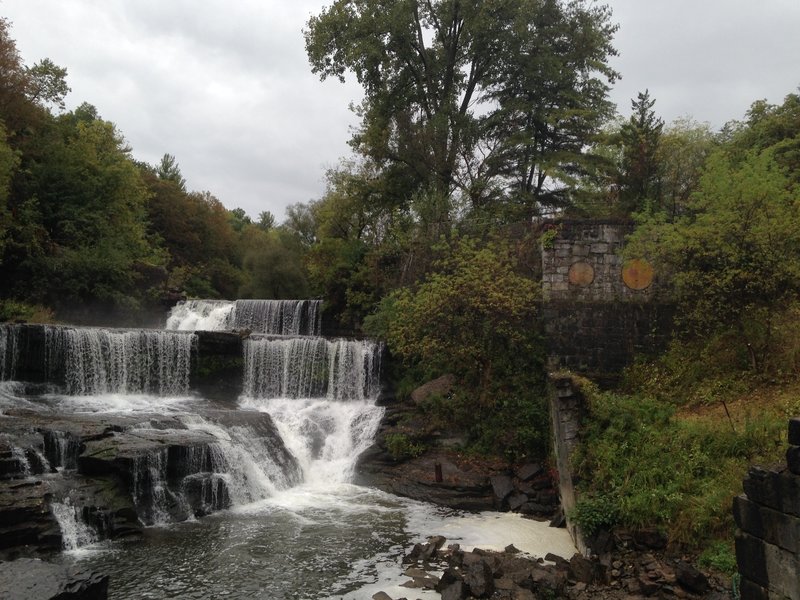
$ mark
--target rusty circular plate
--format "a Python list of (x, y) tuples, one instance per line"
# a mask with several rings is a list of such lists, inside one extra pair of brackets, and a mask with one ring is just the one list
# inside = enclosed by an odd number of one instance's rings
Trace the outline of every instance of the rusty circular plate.
[(623, 267), (622, 274), (623, 281), (627, 287), (633, 290), (642, 290), (646, 289), (652, 284), (654, 273), (653, 267), (644, 259), (633, 259), (626, 262)]
[(593, 267), (586, 262), (581, 261), (573, 264), (571, 266), (568, 273), (569, 283), (581, 287), (585, 287), (589, 285), (593, 282), (595, 273)]

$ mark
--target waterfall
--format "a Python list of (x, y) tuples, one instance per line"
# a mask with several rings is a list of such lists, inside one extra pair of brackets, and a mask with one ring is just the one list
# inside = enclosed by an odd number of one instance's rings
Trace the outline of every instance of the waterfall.
[(213, 330), (246, 329), (256, 333), (291, 336), (306, 335), (321, 335), (321, 300), (275, 300), (255, 299), (251, 300), (222, 301), (216, 300), (192, 300), (180, 302), (171, 309), (166, 324), (167, 330)]
[(77, 468), (77, 458), (80, 453), (80, 441), (71, 434), (62, 431), (52, 430), (48, 430), (43, 433), (44, 445), (44, 454), (46, 459), (51, 467), (56, 469), (60, 468), (73, 469)]
[(11, 380), (15, 378), (18, 353), (18, 329), (16, 326), (7, 324), (0, 324), (0, 381)]
[(165, 396), (183, 395), (188, 394), (192, 351), (195, 341), (194, 334), (144, 330), (134, 331), (118, 331), (103, 329), (82, 329), (64, 328), (53, 334), (54, 339), (50, 341), (57, 350), (63, 344), (63, 366), (67, 392), (72, 395), (93, 395), (107, 393), (144, 393)]
[(253, 408), (270, 414), (286, 446), (299, 461), (306, 484), (330, 484), (350, 481), (356, 457), (371, 444), (383, 414), (383, 408), (375, 406), (380, 384), (380, 344), (372, 341), (328, 340), (323, 338), (251, 339), (245, 341), (245, 370), (244, 393), (240, 403), (243, 408)]
[(372, 341), (328, 340), (323, 338), (255, 339), (245, 340), (245, 373), (244, 390), (247, 397), (258, 398), (326, 398), (332, 400), (362, 400), (376, 397), (379, 390), (379, 345)]
[(171, 520), (169, 512), (170, 505), (176, 504), (176, 499), (167, 482), (167, 471), (168, 449), (164, 448), (135, 457), (131, 469), (131, 494), (137, 507), (144, 512), (144, 521), (148, 523), (165, 523)]
[(285, 489), (299, 483), (301, 476), (297, 463), (285, 454), (285, 449), (267, 435), (263, 434), (248, 426), (231, 426), (224, 428), (195, 415), (185, 415), (180, 418), (188, 429), (208, 433), (216, 439), (215, 443), (209, 445), (209, 455), (206, 463), (195, 469), (195, 472), (210, 472), (222, 478), (224, 482), (232, 504), (238, 505), (245, 504), (272, 496), (278, 490)]
[(81, 518), (81, 512), (79, 508), (72, 505), (68, 497), (61, 502), (51, 502), (50, 509), (58, 524), (61, 530), (62, 536), (62, 546), (64, 550), (75, 550), (83, 546), (96, 542), (98, 539), (96, 532)]
[(305, 335), (320, 336), (321, 328), (321, 314), (320, 309), (321, 301), (317, 300), (237, 300), (232, 314), (232, 324), (235, 329), (248, 329), (253, 332), (259, 333), (292, 336)]
[(234, 302), (214, 300), (189, 300), (179, 302), (171, 310), (166, 323), (166, 330), (201, 330), (212, 331), (229, 329), (230, 316), (234, 306)]

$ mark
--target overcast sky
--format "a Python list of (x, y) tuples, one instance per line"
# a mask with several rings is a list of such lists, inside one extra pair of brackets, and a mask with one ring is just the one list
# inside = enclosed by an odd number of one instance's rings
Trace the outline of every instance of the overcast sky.
[[(334, 81), (320, 82), (308, 67), (301, 30), (310, 16), (329, 3), (310, 0), (0, 0), (0, 15), (12, 21), (12, 34), (26, 65), (47, 57), (68, 70), (68, 109), (86, 101), (96, 106), (102, 117), (115, 123), (132, 148), (134, 158), (155, 164), (165, 152), (175, 155), (191, 190), (209, 190), (229, 208), (242, 207), (253, 217), (268, 209), (281, 221), (286, 205), (319, 198), (324, 188), (324, 171), (350, 152), (346, 143), (355, 120), (347, 106), (360, 98), (359, 88)], [(629, 115), (630, 99), (647, 87), (656, 102), (656, 110), (667, 122), (688, 115), (718, 128), (728, 120), (742, 118), (752, 101), (763, 98), (776, 104), (800, 86), (800, 0), (608, 0), (620, 28), (614, 42), (620, 54), (612, 64), (623, 75), (611, 94), (622, 115)]]

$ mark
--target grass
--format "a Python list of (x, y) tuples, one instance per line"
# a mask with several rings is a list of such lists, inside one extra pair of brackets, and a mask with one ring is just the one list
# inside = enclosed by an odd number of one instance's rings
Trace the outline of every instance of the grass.
[[(766, 386), (727, 400), (729, 420), (721, 403), (681, 407), (644, 394), (588, 393), (590, 416), (586, 421), (581, 446), (575, 458), (575, 467), (582, 480), (580, 492), (584, 502), (603, 507), (601, 519), (613, 514), (614, 524), (628, 528), (657, 527), (667, 534), (671, 542), (698, 551), (708, 549), (716, 542), (731, 540), (734, 526), (731, 509), (732, 498), (742, 492), (741, 482), (751, 463), (770, 464), (781, 460), (784, 452), (787, 416), (800, 413), (798, 385), (786, 387)], [(583, 508), (579, 502), (578, 515)]]

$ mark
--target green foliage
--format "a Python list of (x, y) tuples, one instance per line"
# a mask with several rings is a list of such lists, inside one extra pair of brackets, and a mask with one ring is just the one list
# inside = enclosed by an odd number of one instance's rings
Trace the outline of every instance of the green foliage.
[(495, 241), (481, 246), (469, 238), (452, 243), (425, 282), (412, 289), (404, 287), (383, 300), (378, 311), (366, 321), (368, 329), (375, 333), (385, 332), (388, 345), (393, 354), (403, 359), (407, 369), (418, 376), (454, 373), (461, 384), (451, 397), (437, 407), (427, 407), (435, 416), (467, 431), (472, 449), (482, 453), (506, 455), (512, 458), (541, 454), (546, 446), (547, 413), (543, 399), (542, 347), (535, 325), (538, 286), (516, 272), (512, 245)]
[(619, 184), (619, 197), (620, 209), (627, 214), (642, 210), (649, 203), (660, 206), (659, 165), (656, 159), (662, 134), (663, 120), (657, 117), (653, 109), (656, 100), (649, 98), (649, 91), (638, 94), (637, 99), (631, 102), (633, 113), (629, 120), (622, 125), (619, 134), (623, 151)]
[(617, 522), (619, 512), (616, 499), (602, 495), (594, 497), (580, 497), (570, 516), (581, 528), (586, 535), (591, 536), (598, 531), (602, 529), (608, 529), (614, 526)]
[[(609, 111), (608, 84), (618, 76), (606, 63), (615, 52), (610, 40), (617, 27), (609, 23), (609, 8), (580, 2), (509, 0), (499, 3), (434, 1), (389, 2), (385, 0), (337, 1), (309, 20), (305, 34), (306, 48), (313, 71), (323, 78), (354, 74), (366, 94), (357, 111), (362, 124), (350, 143), (358, 152), (378, 164), (390, 166), (405, 182), (404, 200), (427, 198), (454, 207), (452, 193), (457, 190), (464, 203), (479, 218), (499, 216), (511, 220), (539, 212), (539, 204), (558, 205), (566, 200), (562, 181), (581, 172), (586, 144)], [(474, 107), (482, 102), (489, 110), (479, 111)]]
[(248, 232), (245, 243), (244, 267), (250, 279), (239, 289), (239, 297), (266, 298), (301, 298), (308, 296), (308, 284), (303, 270), (301, 240), (284, 228), (271, 229), (266, 231), (254, 226)]
[(14, 321), (40, 323), (49, 323), (54, 321), (54, 316), (51, 310), (45, 307), (23, 303), (11, 300), (4, 300), (0, 299), (0, 322), (12, 322)]
[(392, 351), (408, 360), (423, 362), (442, 372), (452, 372), (478, 386), (481, 392), (487, 392), (496, 362), (509, 353), (534, 353), (536, 341), (531, 324), (535, 322), (535, 303), (538, 297), (538, 288), (534, 282), (516, 273), (509, 248), (498, 243), (480, 247), (469, 238), (456, 243), (449, 254), (438, 263), (436, 271), (414, 290), (405, 288), (398, 291), (389, 303), (396, 316), (390, 322), (387, 340)]
[(712, 568), (729, 575), (736, 573), (738, 567), (733, 544), (729, 541), (716, 541), (711, 543), (698, 557), (698, 563), (701, 567)]
[(685, 332), (696, 335), (727, 335), (747, 350), (753, 370), (763, 370), (772, 347), (775, 321), (779, 313), (797, 300), (800, 289), (800, 187), (792, 185), (787, 175), (776, 162), (772, 151), (746, 153), (740, 162), (734, 162), (721, 150), (709, 157), (698, 188), (690, 200), (690, 213), (669, 224), (663, 215), (643, 217), (627, 248), (628, 254), (650, 257), (669, 286), (678, 307), (679, 321)]
[(386, 448), (394, 460), (399, 461), (420, 456), (426, 449), (423, 444), (412, 441), (406, 434), (400, 433), (393, 433), (387, 435), (385, 439)]
[(741, 490), (741, 481), (751, 462), (778, 457), (786, 422), (783, 416), (765, 414), (751, 419), (735, 431), (726, 420), (678, 418), (670, 405), (644, 396), (628, 396), (607, 393), (591, 395), (590, 409), (574, 465), (583, 482), (579, 493), (589, 498), (613, 498), (619, 525), (632, 528), (657, 526), (668, 532), (671, 541), (695, 546), (712, 537), (729, 535), (733, 527), (730, 507), (732, 499)]

